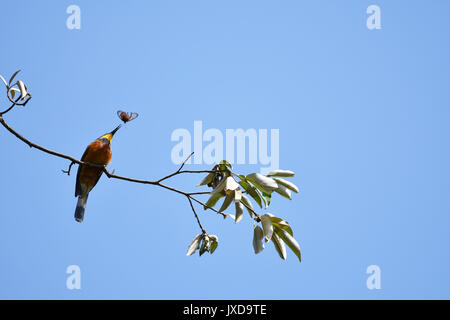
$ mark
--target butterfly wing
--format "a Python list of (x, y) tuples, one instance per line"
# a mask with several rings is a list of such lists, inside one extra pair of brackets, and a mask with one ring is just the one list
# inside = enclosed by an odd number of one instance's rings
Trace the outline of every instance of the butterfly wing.
[(132, 113), (128, 113), (129, 117), (129, 118), (128, 122), (129, 121), (136, 119), (138, 117), (138, 113), (130, 112)]
[(117, 114), (120, 119), (122, 116), (122, 114), (126, 113), (125, 112), (121, 110), (119, 110), (118, 109)]
[(118, 110), (117, 113), (118, 117), (125, 123), (129, 120), (129, 116), (128, 118), (127, 113), (121, 110)]
[(130, 121), (138, 117), (138, 113), (130, 112), (128, 112), (128, 113), (121, 110), (118, 110), (117, 113), (118, 117), (125, 123)]

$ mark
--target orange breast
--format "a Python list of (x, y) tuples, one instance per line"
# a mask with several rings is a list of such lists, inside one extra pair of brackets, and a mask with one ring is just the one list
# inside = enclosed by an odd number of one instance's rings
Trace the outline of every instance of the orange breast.
[(106, 165), (110, 162), (112, 154), (110, 146), (110, 144), (100, 140), (97, 140), (93, 142), (88, 146), (88, 150), (85, 156), (82, 160), (82, 161), (101, 165)]
[[(87, 151), (85, 155), (81, 160), (85, 162), (101, 165), (106, 165), (110, 162), (112, 154), (111, 149), (109, 143), (100, 140), (96, 140), (88, 146)], [(88, 186), (89, 190), (93, 188), (96, 184), (100, 177), (103, 171), (100, 169), (93, 167), (85, 166), (81, 166), (80, 169), (79, 182), (84, 185)]]

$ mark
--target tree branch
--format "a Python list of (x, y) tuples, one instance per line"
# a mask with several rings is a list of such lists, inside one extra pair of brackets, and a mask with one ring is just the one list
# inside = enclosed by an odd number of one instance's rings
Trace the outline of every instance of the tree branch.
[[(219, 198), (225, 194), (224, 190), (234, 192), (234, 197), (236, 202), (236, 191), (241, 191), (238, 185), (231, 187), (226, 179), (233, 179), (237, 178), (241, 179), (241, 184), (246, 178), (236, 174), (231, 171), (231, 166), (228, 162), (224, 160), (214, 166), (212, 170), (183, 170), (184, 166), (191, 158), (194, 154), (194, 151), (185, 159), (177, 170), (157, 180), (146, 180), (127, 177), (114, 174), (114, 169), (111, 173), (106, 166), (82, 161), (72, 156), (51, 150), (29, 140), (15, 130), (4, 120), (3, 116), (12, 110), (16, 106), (24, 106), (33, 98), (24, 84), (20, 79), (12, 85), (11, 84), (20, 70), (14, 73), (8, 83), (0, 74), (0, 79), (4, 84), (6, 88), (7, 98), (11, 102), (11, 106), (0, 112), (0, 124), (13, 135), (31, 148), (35, 148), (45, 153), (70, 161), (70, 163), (67, 170), (60, 170), (69, 177), (74, 164), (96, 168), (106, 175), (110, 179), (116, 179), (134, 183), (153, 185), (180, 194), (187, 198), (198, 225), (202, 232), (202, 239), (197, 234), (188, 250), (188, 256), (200, 248), (200, 255), (207, 251), (212, 254), (217, 247), (218, 243), (218, 238), (214, 235), (208, 235), (202, 225), (194, 205), (194, 202), (202, 206), (206, 210), (208, 209), (226, 218), (229, 214), (212, 208), (218, 200), (215, 196), (219, 195)], [(205, 203), (193, 196), (211, 194), (211, 192), (186, 192), (165, 184), (163, 182), (178, 175), (188, 173), (208, 173), (209, 175), (202, 180), (202, 185), (206, 184), (214, 189), (214, 193), (206, 203)], [(300, 259), (300, 249), (298, 243), (292, 238), (282, 238)], [(261, 216), (255, 211), (250, 203), (248, 204), (240, 199), (240, 203), (246, 207), (254, 221), (261, 222)], [(281, 251), (280, 247), (275, 244), (275, 248), (284, 260), (286, 257), (286, 252)], [(232, 200), (227, 195), (222, 206), (224, 208), (229, 206)], [(287, 175), (279, 170), (278, 176), (293, 176), (293, 171)], [(297, 193), (299, 189), (294, 185), (292, 186), (288, 185), (287, 187)], [(280, 219), (285, 227), (290, 230), (289, 224), (285, 221)], [(261, 187), (256, 181), (251, 182), (258, 188)], [(236, 207), (236, 215), (241, 208), (243, 207)], [(253, 193), (253, 197), (261, 206), (261, 202), (256, 199)], [(20, 93), (15, 100), (16, 93)], [(216, 193), (221, 191), (221, 195)], [(213, 204), (208, 206), (207, 203)], [(264, 230), (267, 228), (263, 225)]]
[(4, 120), (3, 115), (12, 109), (15, 105), (14, 103), (12, 106), (0, 114), (0, 124), (16, 137), (25, 143), (31, 148), (35, 148), (45, 153), (71, 161), (68, 170), (62, 170), (63, 173), (70, 175), (71, 168), (74, 164), (90, 166), (101, 168), (107, 177), (120, 180), (136, 183), (155, 185), (182, 195), (186, 196), (188, 199), (194, 212), (195, 216), (200, 228), (204, 231), (197, 214), (193, 206), (192, 201), (194, 201), (208, 209), (213, 211), (218, 214), (221, 214), (225, 219), (228, 214), (219, 211), (207, 205), (203, 202), (193, 197), (193, 195), (202, 195), (211, 193), (209, 192), (196, 192), (188, 193), (161, 183), (163, 181), (180, 174), (189, 173), (209, 173), (214, 171), (208, 170), (181, 170), (193, 154), (192, 152), (182, 164), (178, 170), (158, 180), (145, 180), (132, 178), (113, 174), (107, 170), (106, 166), (105, 166), (84, 162), (71, 156), (48, 149), (33, 142), (23, 136), (16, 131)]

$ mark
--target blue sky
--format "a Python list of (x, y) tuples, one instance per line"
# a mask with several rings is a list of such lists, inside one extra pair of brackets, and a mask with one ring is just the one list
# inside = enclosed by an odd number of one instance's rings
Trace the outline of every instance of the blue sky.
[[(291, 201), (275, 196), (268, 211), (289, 221), (301, 246), (303, 259), (300, 264), (290, 251), (286, 261), (280, 260), (271, 243), (257, 256), (252, 250), (252, 224), (247, 214), (239, 224), (199, 209), (202, 224), (208, 232), (219, 236), (219, 247), (213, 255), (185, 257), (188, 244), (199, 230), (185, 197), (158, 188), (102, 178), (88, 199), (85, 221), (80, 225), (73, 220), (75, 175), (63, 175), (60, 170), (68, 167), (68, 162), (31, 149), (0, 127), (0, 202), (0, 298), (50, 299), (347, 299), (450, 298), (449, 209), (450, 174), (449, 129), (449, 3), (445, 1), (195, 1), (5, 1), (0, 14), (2, 41), (0, 74), (8, 76), (18, 69), (34, 97), (28, 105), (5, 115), (5, 120), (21, 134), (44, 146), (79, 158), (90, 141), (118, 126), (117, 109), (139, 112), (139, 118), (119, 131), (113, 141), (111, 169), (120, 175), (153, 180), (178, 169), (169, 156), (175, 143), (169, 139), (174, 129), (185, 128), (193, 132), (194, 120), (201, 120), (205, 129), (280, 129), (280, 168), (297, 172), (292, 181), (302, 189)], [(81, 269), (81, 290), (66, 289), (66, 267), (77, 264)], [(366, 8), (372, 4), (380, 5), (382, 30), (368, 30)], [(81, 8), (81, 30), (68, 30), (66, 8), (73, 3)], [(368, 290), (366, 269), (370, 264), (381, 267), (381, 290)], [(187, 191), (201, 191), (194, 187), (202, 177), (190, 175), (171, 180), (169, 184)], [(259, 171), (260, 164), (235, 166), (237, 172), (248, 173)], [(188, 165), (193, 170), (209, 169), (208, 165)]]

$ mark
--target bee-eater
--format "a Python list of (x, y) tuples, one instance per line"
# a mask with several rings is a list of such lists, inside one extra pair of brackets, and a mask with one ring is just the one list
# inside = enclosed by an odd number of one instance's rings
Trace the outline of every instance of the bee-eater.
[[(104, 171), (100, 168), (84, 165), (80, 165), (78, 169), (76, 181), (75, 197), (79, 196), (75, 213), (75, 220), (79, 222), (83, 221), (86, 204), (89, 192), (94, 188), (102, 174)], [(121, 126), (121, 124), (112, 131), (98, 138), (87, 147), (81, 158), (81, 161), (88, 163), (105, 166), (110, 162), (112, 154), (110, 145), (114, 135)]]

